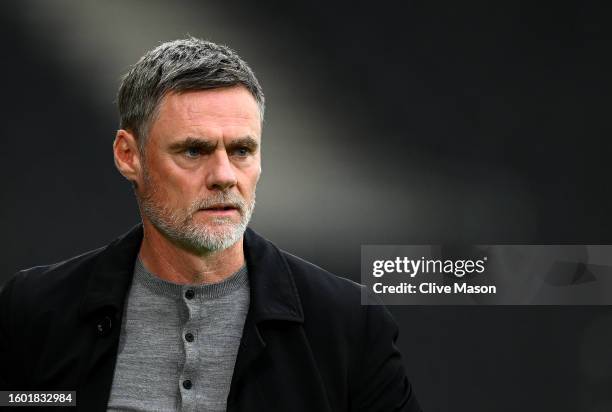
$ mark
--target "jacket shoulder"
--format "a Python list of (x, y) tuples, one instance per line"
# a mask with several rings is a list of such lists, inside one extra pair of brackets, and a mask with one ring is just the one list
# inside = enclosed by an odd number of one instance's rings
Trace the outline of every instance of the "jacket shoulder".
[(392, 330), (396, 330), (397, 326), (392, 316), (379, 299), (367, 290), (365, 286), (348, 279), (335, 275), (320, 267), (303, 259), (281, 250), (291, 271), (304, 314), (304, 324), (307, 330), (316, 331), (324, 331), (328, 333), (342, 335), (346, 338), (353, 339), (358, 339), (368, 334), (372, 324), (384, 325)]
[(324, 324), (331, 322), (342, 329), (352, 328), (360, 330), (368, 327), (368, 323), (381, 321), (394, 329), (398, 328), (395, 321), (390, 313), (379, 298), (372, 293), (364, 286), (349, 279), (338, 276), (312, 263), (285, 251), (280, 250), (290, 268), (304, 312), (305, 319), (316, 319)]
[(351, 307), (355, 310), (355, 305), (359, 306), (361, 302), (361, 296), (364, 291), (364, 286), (353, 281), (333, 274), (322, 268), (312, 263), (285, 251), (281, 250), (282, 254), (286, 260), (297, 286), (299, 295), (304, 305), (304, 300), (316, 299), (319, 305), (343, 307)]
[(12, 275), (4, 285), (2, 289), (6, 289), (6, 293), (10, 290), (11, 302), (27, 312), (29, 308), (38, 308), (43, 309), (47, 306), (53, 306), (54, 302), (68, 293), (82, 291), (86, 288), (88, 279), (87, 275), (91, 270), (98, 256), (108, 246), (104, 246), (53, 264), (37, 266), (22, 270)]

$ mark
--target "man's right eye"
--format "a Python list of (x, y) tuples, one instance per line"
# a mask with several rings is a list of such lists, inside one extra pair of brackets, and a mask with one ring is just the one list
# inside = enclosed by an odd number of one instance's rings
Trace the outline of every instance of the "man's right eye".
[(200, 150), (197, 148), (193, 147), (191, 148), (187, 148), (185, 151), (185, 155), (189, 158), (196, 158), (200, 156)]

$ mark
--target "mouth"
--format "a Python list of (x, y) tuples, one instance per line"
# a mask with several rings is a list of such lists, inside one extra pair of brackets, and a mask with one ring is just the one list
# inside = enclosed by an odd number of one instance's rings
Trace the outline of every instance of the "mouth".
[(232, 214), (235, 212), (239, 212), (239, 209), (235, 205), (229, 204), (220, 203), (209, 206), (205, 208), (201, 208), (200, 210), (211, 214), (223, 215), (227, 215)]
[(203, 210), (222, 211), (233, 210), (237, 210), (237, 207), (233, 205), (229, 204), (223, 204), (219, 203), (221, 204), (215, 204), (205, 208), (200, 209)]

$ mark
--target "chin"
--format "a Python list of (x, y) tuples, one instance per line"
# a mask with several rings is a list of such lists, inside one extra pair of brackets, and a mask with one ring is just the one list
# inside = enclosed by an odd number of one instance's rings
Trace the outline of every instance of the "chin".
[(217, 250), (224, 249), (235, 244), (241, 239), (244, 232), (239, 225), (233, 223), (223, 222), (214, 224), (205, 226), (200, 228), (198, 232), (199, 243), (202, 245), (211, 246), (206, 248)]

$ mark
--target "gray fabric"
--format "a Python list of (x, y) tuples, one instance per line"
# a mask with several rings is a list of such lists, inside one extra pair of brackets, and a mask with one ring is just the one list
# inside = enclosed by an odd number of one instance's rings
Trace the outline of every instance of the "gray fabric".
[[(246, 266), (220, 283), (191, 286), (175, 284), (161, 279), (146, 270), (140, 260), (136, 261), (133, 280), (124, 312), (117, 359), (108, 407), (108, 411), (225, 411), (233, 371), (244, 324), (249, 305), (249, 287)], [(191, 380), (192, 389), (185, 389), (182, 383), (186, 380)], [(189, 290), (194, 291), (194, 298), (188, 299), (184, 294)], [(187, 342), (186, 333), (193, 333), (193, 342)]]

